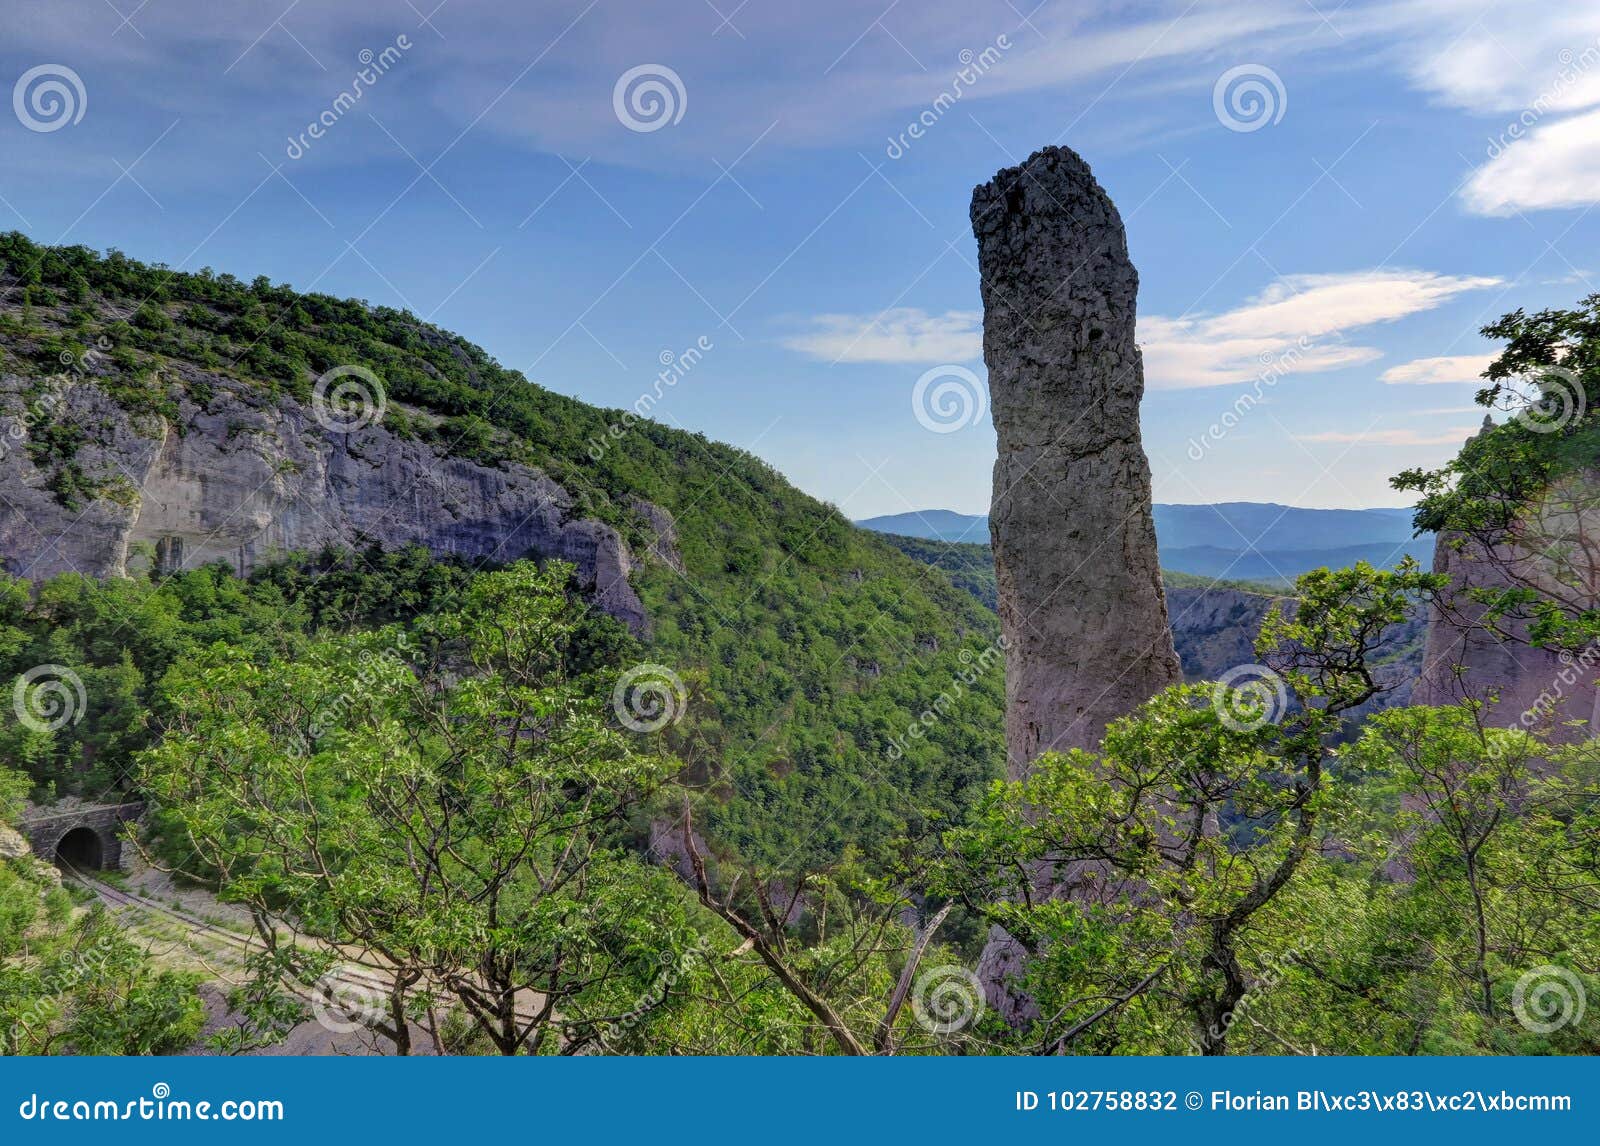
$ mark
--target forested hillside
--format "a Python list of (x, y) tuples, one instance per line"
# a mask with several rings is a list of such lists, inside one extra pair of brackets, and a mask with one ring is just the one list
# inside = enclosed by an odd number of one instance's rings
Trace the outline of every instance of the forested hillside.
[[(984, 550), (870, 536), (741, 451), (552, 394), (412, 315), (207, 273), (188, 275), (10, 236), (0, 241), (0, 270), (24, 285), (0, 316), (0, 433), (27, 495), (75, 520), (128, 516), (150, 493), (107, 465), (106, 441), (220, 433), (210, 407), (286, 409), (282, 433), (302, 433), (317, 381), (344, 364), (371, 370), (385, 393), (384, 434), (424, 443), (441, 468), (470, 455), (472, 482), (532, 466), (572, 493), (560, 513), (620, 530), (649, 627), (609, 614), (572, 560), (359, 545), (188, 569), (176, 551), (121, 554), (127, 576), (27, 578), (14, 564), (0, 585), (0, 659), (18, 719), (0, 734), (0, 823), (21, 815), (21, 793), (137, 791), (151, 809), (140, 841), (166, 870), (249, 920), (248, 976), (213, 1014), (196, 992), (210, 965), (170, 970), (8, 841), (0, 882), (0, 1009), (30, 1051), (171, 1050), (199, 1036), (228, 1054), (278, 1045), (346, 980), (334, 964), (352, 957), (381, 984), (358, 1000), (356, 1025), (393, 1053), (530, 1054), (1593, 1053), (1600, 1044), (1591, 997), (1600, 938), (1600, 740), (1479, 700), (1377, 711), (1418, 634), (1417, 603), (1448, 588), (1413, 562), (1306, 572), (1283, 609), (1247, 585), (1208, 590), (1168, 578), (1173, 618), (1199, 618), (1188, 675), (1111, 722), (1098, 745), (1041, 753), (1016, 780), (1000, 781), (1004, 650)], [(1424, 525), (1509, 529), (1546, 488), (1585, 489), (1597, 433), (1592, 414), (1558, 434), (1508, 421), (1444, 470), (1399, 478), (1424, 496)], [(1562, 360), (1585, 385), (1579, 409), (1600, 410), (1600, 320), (1585, 312), (1507, 321), (1515, 362)], [(1584, 668), (1600, 620), (1592, 603), (1521, 586), (1478, 598)], [(85, 983), (52, 973), (75, 947), (110, 934), (114, 958)], [(980, 961), (996, 927), (1016, 944), (1009, 969)], [(1506, 476), (1527, 486), (1505, 505)]]
[[(218, 381), (245, 383), (265, 402), (309, 402), (319, 374), (356, 363), (380, 377), (388, 401), (384, 426), (454, 457), (538, 467), (641, 550), (652, 536), (641, 498), (671, 514), (682, 567), (658, 561), (637, 567), (633, 580), (655, 623), (652, 642), (626, 655), (668, 666), (687, 683), (687, 716), (672, 728), (678, 750), (718, 798), (708, 833), (752, 856), (838, 855), (849, 843), (871, 848), (959, 811), (970, 792), (1000, 771), (1000, 672), (978, 679), (935, 729), (896, 753), (888, 749), (926, 704), (998, 634), (993, 615), (948, 582), (796, 489), (758, 458), (730, 446), (563, 396), (499, 365), (480, 348), (399, 311), (210, 272), (183, 273), (81, 248), (46, 249), (14, 233), (0, 238), (0, 273), (23, 285), (0, 314), (0, 366), (14, 393), (6, 445), (25, 449), (62, 503), (87, 508), (99, 499), (139, 497), (118, 473), (97, 472), (83, 460), (102, 427), (57, 418), (43, 396), (66, 387), (96, 387), (153, 434), (194, 432), (174, 423), (180, 395), (203, 406)], [(238, 586), (219, 574), (95, 587), (71, 580), (9, 589), (2, 671), (13, 676), (45, 661), (70, 667), (86, 680), (87, 717), (15, 749), (37, 780), (68, 790), (101, 787), (124, 773), (128, 750), (148, 743), (160, 722), (159, 677), (194, 644), (272, 637), (285, 650), (301, 631), (358, 626), (437, 604), (432, 586), (451, 577), (426, 563), (358, 553), (309, 555)], [(326, 610), (305, 595), (332, 568), (350, 583), (358, 605)]]

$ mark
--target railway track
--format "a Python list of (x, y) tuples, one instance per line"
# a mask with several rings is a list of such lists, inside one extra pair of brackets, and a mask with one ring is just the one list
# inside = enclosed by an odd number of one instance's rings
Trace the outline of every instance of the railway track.
[[(64, 861), (59, 861), (65, 877), (87, 890), (115, 913), (128, 911), (148, 917), (154, 916), (177, 924), (191, 935), (198, 934), (216, 940), (243, 956), (235, 969), (243, 973), (245, 957), (266, 950), (266, 945), (256, 936), (242, 934), (153, 899), (116, 888)], [(340, 958), (340, 964), (316, 983), (291, 982), (287, 984), (289, 991), (306, 1004), (327, 1006), (330, 995), (343, 1009), (353, 1001), (361, 1009), (384, 1009), (391, 988), (385, 967), (360, 960), (337, 948), (321, 944)], [(533, 1007), (518, 1006), (514, 1011), (518, 1022), (530, 1022), (537, 1014)], [(413, 986), (409, 993), (419, 998), (428, 992)], [(319, 993), (318, 985), (324, 985), (326, 995)], [(241, 979), (228, 985), (238, 985)]]

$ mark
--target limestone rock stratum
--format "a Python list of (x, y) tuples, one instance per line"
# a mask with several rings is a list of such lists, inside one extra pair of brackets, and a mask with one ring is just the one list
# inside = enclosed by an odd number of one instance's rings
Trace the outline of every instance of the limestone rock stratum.
[[(175, 362), (177, 419), (139, 418), (115, 403), (92, 377), (70, 379), (53, 398), (54, 417), (89, 431), (74, 460), (84, 471), (106, 478), (104, 492), (81, 506), (65, 504), (50, 486), (50, 471), (31, 451), (27, 396), (38, 380), (0, 375), (0, 440), (6, 447), (0, 470), (0, 561), (7, 573), (37, 581), (65, 571), (100, 577), (126, 574), (139, 542), (153, 546), (158, 573), (223, 560), (245, 575), (257, 564), (290, 551), (422, 545), (436, 553), (506, 563), (529, 555), (570, 561), (598, 606), (645, 636), (650, 620), (628, 579), (635, 559), (612, 525), (586, 516), (581, 502), (537, 468), (511, 462), (495, 466), (443, 454), (422, 440), (393, 433), (381, 421), (342, 433), (319, 422), (313, 408), (290, 397), (268, 397), (246, 384)], [(650, 506), (664, 534), (649, 547), (666, 563), (678, 562), (668, 514)], [(209, 395), (203, 405), (190, 396), (196, 390)]]
[[(1573, 613), (1600, 608), (1600, 571), (1594, 539), (1600, 532), (1594, 509), (1600, 502), (1600, 473), (1582, 467), (1556, 481), (1540, 496), (1519, 504), (1516, 522), (1508, 532), (1477, 536), (1445, 531), (1436, 539), (1433, 572), (1450, 578), (1447, 588), (1430, 601), (1426, 648), (1413, 699), (1419, 704), (1448, 705), (1468, 699), (1493, 701), (1485, 716), (1490, 725), (1538, 730), (1555, 742), (1570, 742), (1594, 735), (1600, 723), (1600, 648), (1592, 643), (1578, 652), (1547, 649), (1533, 645), (1528, 614), (1515, 610), (1502, 617), (1491, 617), (1473, 591), (1529, 590)], [(1487, 415), (1479, 435), (1495, 432)]]
[[(1600, 725), (1600, 650), (1592, 645), (1576, 655), (1533, 646), (1527, 620), (1513, 615), (1491, 621), (1469, 595), (1474, 588), (1502, 589), (1536, 583), (1539, 563), (1533, 556), (1504, 547), (1489, 555), (1478, 543), (1448, 532), (1437, 538), (1433, 572), (1450, 577), (1450, 586), (1430, 604), (1423, 665), (1412, 696), (1415, 704), (1448, 705), (1467, 699), (1494, 701), (1486, 717), (1490, 725), (1538, 730), (1559, 744), (1594, 736)], [(1519, 569), (1523, 576), (1515, 582), (1503, 575), (1507, 566)]]
[(1007, 641), (1007, 767), (1017, 776), (1043, 751), (1095, 746), (1108, 723), (1182, 677), (1169, 629), (1152, 519), (1149, 465), (1140, 438), (1139, 409), (1144, 387), (1141, 354), (1134, 340), (1138, 276), (1130, 261), (1120, 215), (1083, 160), (1068, 149), (1050, 147), (975, 189), (970, 215), (978, 246), (984, 316), (984, 352), (998, 443), (990, 518), (1002, 625)]

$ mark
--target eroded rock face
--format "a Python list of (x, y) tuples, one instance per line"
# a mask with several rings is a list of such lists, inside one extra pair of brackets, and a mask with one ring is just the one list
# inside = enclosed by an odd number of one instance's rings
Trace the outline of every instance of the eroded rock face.
[(1422, 670), (1413, 691), (1414, 704), (1449, 705), (1466, 698), (1496, 701), (1488, 711), (1488, 724), (1501, 727), (1518, 727), (1542, 731), (1558, 743), (1592, 737), (1600, 726), (1600, 653), (1593, 645), (1578, 654), (1563, 654), (1529, 645), (1527, 623), (1511, 617), (1484, 624), (1482, 608), (1466, 597), (1472, 587), (1508, 587), (1509, 582), (1498, 570), (1505, 563), (1525, 560), (1502, 551), (1491, 559), (1471, 542), (1451, 534), (1440, 534), (1432, 571), (1451, 577), (1451, 587), (1430, 608)]
[(1143, 392), (1142, 358), (1134, 340), (1137, 280), (1117, 210), (1081, 158), (1067, 149), (1047, 148), (974, 190), (970, 216), (978, 242), (984, 316), (984, 348), (998, 448), (990, 522), (1003, 630), (1007, 638), (1007, 740), (1010, 771), (1019, 776), (1042, 751), (1096, 745), (1106, 724), (1182, 677), (1168, 625), (1151, 512), (1150, 476), (1137, 417)]
[[(1468, 698), (1493, 701), (1486, 714), (1490, 725), (1538, 730), (1559, 743), (1595, 736), (1600, 719), (1600, 645), (1592, 644), (1580, 651), (1560, 653), (1532, 646), (1528, 622), (1515, 616), (1487, 620), (1484, 608), (1470, 598), (1472, 589), (1530, 589), (1574, 612), (1600, 606), (1600, 565), (1594, 558), (1600, 522), (1594, 519), (1600, 473), (1582, 469), (1556, 481), (1542, 496), (1523, 506), (1513, 533), (1523, 542), (1494, 545), (1455, 533), (1441, 533), (1436, 542), (1433, 571), (1450, 579), (1449, 587), (1430, 605), (1423, 666), (1413, 694), (1415, 704), (1448, 705)], [(1481, 433), (1491, 433), (1494, 424), (1486, 417)]]
[[(56, 467), (29, 451), (31, 423), (24, 397), (37, 380), (0, 375), (0, 441), (7, 447), (0, 463), (0, 560), (8, 573), (37, 581), (66, 571), (101, 577), (126, 574), (137, 543), (150, 543), (160, 572), (223, 560), (244, 575), (262, 561), (291, 550), (314, 552), (326, 546), (395, 548), (418, 543), (437, 553), (508, 563), (529, 554), (571, 561), (600, 608), (648, 636), (649, 618), (628, 579), (634, 561), (623, 539), (611, 525), (586, 517), (568, 491), (537, 469), (511, 462), (497, 468), (443, 455), (421, 440), (400, 437), (378, 423), (345, 434), (324, 427), (308, 407), (291, 399), (271, 399), (227, 378), (174, 363), (184, 383), (202, 382), (212, 395), (203, 407), (183, 396), (176, 424), (130, 416), (89, 379), (72, 380), (55, 398), (50, 420), (75, 423), (86, 431), (73, 461), (100, 483), (102, 495), (73, 508), (46, 485)], [(662, 561), (676, 561), (671, 533), (661, 539)]]

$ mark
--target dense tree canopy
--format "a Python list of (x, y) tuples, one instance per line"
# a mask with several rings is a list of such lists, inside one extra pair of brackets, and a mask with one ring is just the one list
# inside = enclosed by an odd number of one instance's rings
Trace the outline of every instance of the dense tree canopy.
[[(643, 498), (674, 514), (683, 569), (658, 561), (634, 573), (656, 629), (648, 646), (588, 607), (560, 564), (479, 568), (412, 550), (287, 555), (241, 579), (221, 565), (159, 578), (0, 580), (0, 674), (12, 684), (19, 720), (0, 726), (0, 752), (27, 774), (0, 773), (0, 819), (15, 815), (22, 794), (141, 792), (154, 807), (145, 842), (158, 860), (249, 909), (261, 950), (217, 1047), (240, 1052), (279, 1039), (340, 960), (362, 959), (385, 983), (367, 1020), (396, 1049), (475, 1053), (1574, 1053), (1600, 1050), (1600, 982), (1600, 772), (1594, 740), (1558, 746), (1500, 727), (1491, 702), (1382, 712), (1352, 738), (1344, 721), (1374, 695), (1385, 633), (1439, 583), (1415, 568), (1320, 570), (1300, 578), (1293, 610), (1267, 613), (1249, 686), (1175, 685), (1113, 724), (1098, 749), (1043, 757), (1027, 778), (1001, 783), (1003, 675), (982, 552), (911, 544), (916, 561), (800, 493), (749, 453), (552, 393), (411, 314), (204, 271), (193, 275), (0, 235), (0, 264), (23, 288), (0, 312), (0, 366), (28, 382), (98, 353), (80, 378), (152, 426), (208, 399), (206, 376), (247, 384), (263, 403), (305, 398), (319, 372), (357, 361), (379, 374), (391, 400), (388, 429), (483, 463), (538, 465), (635, 542), (644, 536)], [(1445, 467), (1396, 479), (1421, 495), (1417, 523), (1495, 551), (1511, 540), (1546, 568), (1478, 595), (1490, 614), (1529, 619), (1528, 640), (1575, 650), (1600, 634), (1586, 535), (1600, 384), (1600, 296), (1576, 310), (1510, 315), (1486, 332), (1507, 342), (1483, 401), (1518, 401), (1518, 416), (1479, 436)], [(17, 1051), (131, 1052), (185, 1046), (202, 1021), (194, 986), (29, 860), (0, 860), (0, 1004)], [(138, 496), (83, 460), (93, 430), (46, 415), (28, 427), (27, 454), (63, 504)], [(641, 728), (616, 698), (631, 671), (675, 676), (674, 718)], [(985, 991), (973, 969), (994, 926), (1022, 948), (1017, 974)], [(69, 699), (66, 720), (19, 719)], [(1002, 990), (1014, 1005), (1007, 1023), (986, 1004)]]

